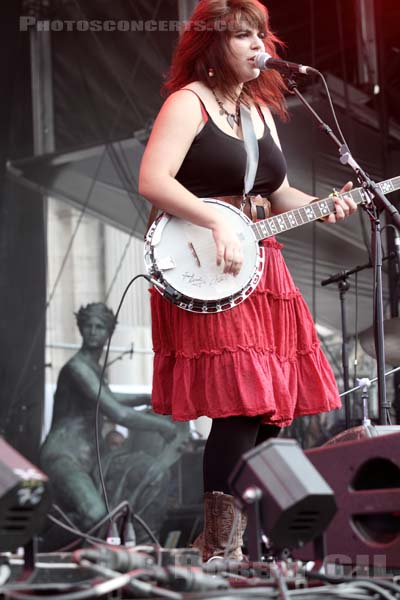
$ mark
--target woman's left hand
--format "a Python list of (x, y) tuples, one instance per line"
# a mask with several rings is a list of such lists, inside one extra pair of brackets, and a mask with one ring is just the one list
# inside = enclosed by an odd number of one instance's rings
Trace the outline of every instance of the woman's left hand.
[[(334, 197), (335, 207), (335, 212), (331, 214), (324, 220), (329, 223), (335, 223), (344, 219), (348, 216), (352, 214), (358, 209), (356, 204), (349, 195), (345, 195), (342, 198), (338, 197)], [(349, 181), (341, 188), (340, 193), (342, 194), (351, 190), (353, 186), (353, 182)]]

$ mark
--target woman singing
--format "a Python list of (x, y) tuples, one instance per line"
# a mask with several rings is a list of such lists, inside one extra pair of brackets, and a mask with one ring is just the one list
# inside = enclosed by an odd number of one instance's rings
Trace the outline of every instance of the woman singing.
[[(197, 544), (201, 546), (204, 561), (225, 552), (236, 509), (228, 482), (229, 476), (242, 454), (258, 444), (276, 435), (296, 417), (335, 409), (341, 406), (334, 377), (320, 346), (310, 313), (283, 260), (280, 244), (273, 238), (264, 241), (266, 261), (263, 277), (254, 293), (232, 310), (213, 314), (195, 314), (180, 309), (153, 290), (151, 297), (154, 353), (153, 410), (179, 420), (191, 420), (205, 414), (213, 420), (204, 455), (204, 532)], [(139, 190), (153, 205), (166, 212), (210, 230), (215, 243), (215, 259), (232, 277), (239, 273), (243, 259), (241, 243), (230, 225), (210, 203), (204, 203), (200, 198), (220, 198), (239, 207), (242, 198), (246, 159), (239, 108), (241, 103), (249, 107), (259, 150), (259, 160), (254, 184), (244, 210), (250, 217), (256, 196), (265, 216), (278, 214), (311, 203), (315, 198), (290, 186), (286, 174), (286, 166), (272, 114), (285, 119), (284, 83), (278, 72), (258, 70), (254, 61), (257, 54), (266, 51), (274, 57), (280, 41), (270, 29), (268, 10), (257, 0), (200, 0), (179, 41), (166, 85), (168, 96), (157, 118), (141, 164)], [(331, 224), (357, 210), (350, 196), (335, 199), (335, 212), (326, 219)], [(238, 530), (228, 551), (229, 558), (240, 560), (245, 519), (243, 515)], [(341, 191), (349, 191), (352, 186), (350, 181)]]

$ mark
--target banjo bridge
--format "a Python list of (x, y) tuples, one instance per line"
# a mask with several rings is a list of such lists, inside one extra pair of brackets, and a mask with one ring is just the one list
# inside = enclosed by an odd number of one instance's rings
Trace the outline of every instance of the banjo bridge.
[(189, 242), (188, 244), (190, 251), (196, 262), (198, 267), (200, 268), (201, 266), (200, 260), (198, 255), (194, 247), (193, 243)]

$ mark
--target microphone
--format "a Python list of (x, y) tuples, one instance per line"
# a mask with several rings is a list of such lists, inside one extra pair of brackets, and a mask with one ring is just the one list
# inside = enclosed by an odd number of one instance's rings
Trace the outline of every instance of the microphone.
[(268, 69), (274, 69), (284, 74), (293, 73), (297, 73), (306, 75), (319, 72), (312, 67), (290, 62), (284, 60), (279, 58), (274, 58), (269, 54), (265, 52), (261, 52), (256, 55), (254, 61), (256, 67), (262, 71)]

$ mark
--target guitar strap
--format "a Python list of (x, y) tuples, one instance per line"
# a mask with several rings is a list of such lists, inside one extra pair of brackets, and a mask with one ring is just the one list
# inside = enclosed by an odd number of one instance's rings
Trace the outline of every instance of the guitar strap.
[[(259, 154), (259, 150), (258, 141), (254, 129), (250, 109), (242, 104), (240, 107), (240, 111), (243, 139), (247, 156), (246, 171), (244, 181), (244, 187), (243, 196), (241, 204), (241, 209), (245, 211), (252, 220), (254, 222), (260, 219), (265, 219), (270, 215), (271, 209), (271, 205), (267, 198), (248, 194), (253, 188), (258, 166)], [(249, 210), (249, 215), (246, 211), (247, 206)]]
[(245, 203), (246, 198), (253, 187), (256, 175), (258, 165), (259, 153), (258, 141), (257, 140), (252, 121), (250, 109), (241, 103), (240, 108), (240, 113), (243, 137), (244, 144), (247, 156), (246, 170), (244, 180), (244, 190), (243, 199)]

